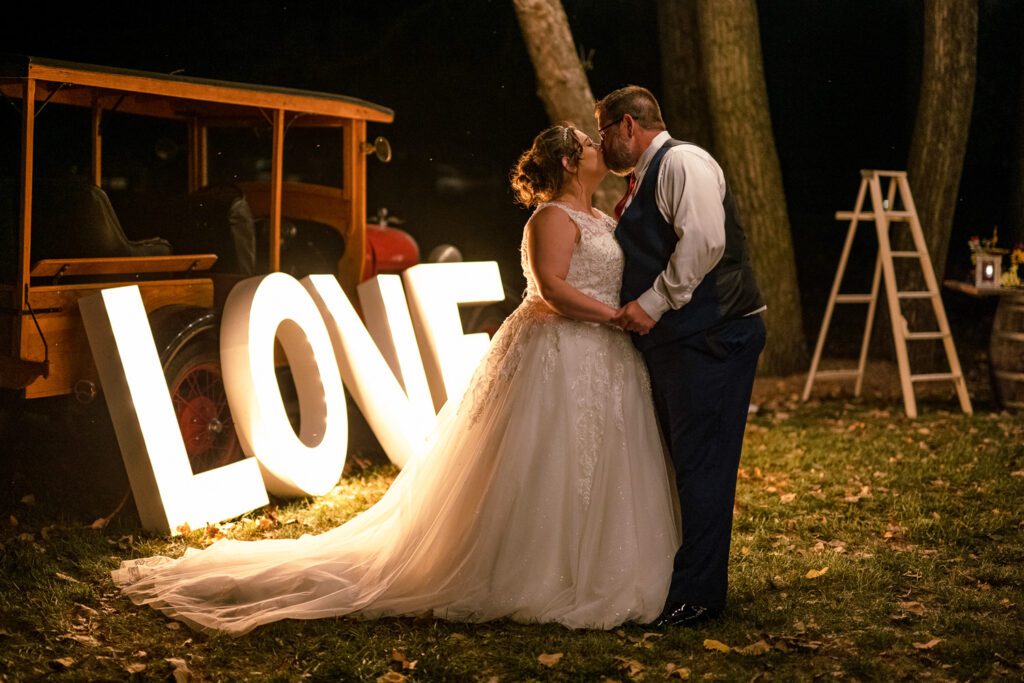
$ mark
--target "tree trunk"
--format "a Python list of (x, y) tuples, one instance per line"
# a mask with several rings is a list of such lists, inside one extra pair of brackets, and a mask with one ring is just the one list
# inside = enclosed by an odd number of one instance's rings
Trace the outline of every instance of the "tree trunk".
[[(552, 123), (567, 121), (598, 141), (598, 130), (594, 116), (595, 100), (577, 54), (566, 14), (560, 0), (513, 0), (518, 19), (537, 78), (538, 94)], [(610, 215), (625, 190), (625, 183), (620, 177), (609, 174), (596, 193), (594, 204)]]
[[(907, 170), (914, 201), (937, 280), (941, 283), (946, 269), (949, 247), (967, 144), (975, 88), (978, 9), (977, 0), (926, 0), (923, 6), (924, 21), (921, 84)], [(909, 347), (911, 366), (915, 372), (945, 371), (947, 360), (939, 342), (912, 342)], [(937, 323), (930, 303), (926, 300), (908, 300), (901, 305), (910, 331), (935, 331)], [(916, 260), (907, 260), (902, 273), (897, 272), (900, 289), (920, 290), (925, 288)], [(914, 249), (905, 224), (896, 223), (891, 229), (891, 238), (897, 249)]]
[(657, 10), (660, 54), (662, 69), (662, 92), (661, 105), (668, 128), (676, 139), (692, 142), (713, 152), (713, 136), (701, 64), (699, 32), (697, 14), (697, 0), (657, 0)]
[[(1019, 243), (1024, 243), (1024, 46), (1018, 45), (1019, 62), (1018, 77), (1018, 95), (1016, 105), (1016, 118), (1015, 143), (1013, 166), (1013, 177), (1010, 221), (1011, 221), (1009, 238), (1005, 246), (1012, 248)], [(1024, 267), (1019, 269), (1024, 277)]]
[(924, 38), (921, 87), (908, 165), (908, 177), (936, 276), (941, 281), (945, 271), (960, 182), (966, 151), (975, 87), (978, 8), (976, 0), (928, 0), (924, 5)]
[(756, 6), (754, 0), (698, 0), (698, 11), (702, 59), (717, 153), (724, 169), (749, 239), (752, 263), (768, 307), (765, 317), (769, 338), (760, 369), (762, 374), (780, 375), (806, 371), (808, 359), (788, 214), (782, 182), (780, 164), (774, 143), (764, 77)]

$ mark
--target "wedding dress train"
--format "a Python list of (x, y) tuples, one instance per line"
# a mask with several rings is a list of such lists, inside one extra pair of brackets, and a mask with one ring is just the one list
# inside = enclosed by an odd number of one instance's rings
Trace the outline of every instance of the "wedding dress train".
[[(524, 301), (499, 329), (462, 402), (442, 409), (435, 442), (425, 455), (408, 464), (378, 503), (343, 525), (319, 535), (286, 540), (218, 541), (205, 550), (188, 549), (182, 558), (152, 557), (123, 562), (112, 578), (136, 604), (146, 604), (202, 630), (241, 634), (270, 621), (350, 615), (360, 618), (428, 614), (451, 620), (482, 621), (503, 617), (526, 622), (558, 622), (570, 627), (610, 628), (629, 620), (648, 622), (659, 614), (666, 595), (678, 539), (669, 473), (655, 417), (645, 366), (626, 333), (608, 326), (571, 320), (555, 314), (541, 301), (529, 270), (524, 240), (523, 263), (528, 285)], [(617, 307), (623, 257), (612, 234), (615, 221), (604, 215), (598, 218), (558, 204), (581, 229), (566, 281), (587, 294)]]

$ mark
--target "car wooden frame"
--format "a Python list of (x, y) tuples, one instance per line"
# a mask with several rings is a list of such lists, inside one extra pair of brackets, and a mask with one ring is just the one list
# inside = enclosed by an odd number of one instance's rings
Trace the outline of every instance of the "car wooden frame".
[[(0, 95), (20, 109), (21, 133), (14, 230), (0, 226), (0, 254), (6, 254), (0, 268), (0, 389), (19, 400), (75, 394), (86, 401), (95, 395), (98, 380), (77, 306), (78, 299), (103, 288), (129, 283), (139, 285), (194, 470), (201, 471), (240, 457), (221, 384), (217, 343), (217, 314), (233, 284), (254, 273), (217, 273), (211, 271), (223, 253), (149, 253), (145, 255), (67, 254), (33, 254), (33, 215), (41, 212), (45, 199), (37, 192), (48, 182), (34, 177), (35, 118), (42, 109), (53, 104), (85, 108), (91, 112), (91, 151), (86, 184), (103, 190), (103, 115), (112, 111), (179, 122), (187, 128), (187, 186), (190, 194), (209, 185), (208, 133), (211, 129), (250, 126), (271, 130), (270, 181), (239, 184), (252, 215), (266, 218), (264, 273), (282, 270), (282, 230), (289, 220), (310, 221), (328, 227), (343, 239), (344, 249), (334, 273), (351, 297), (358, 283), (378, 272), (397, 272), (419, 261), (418, 246), (406, 233), (383, 226), (366, 225), (366, 156), (390, 157), (386, 141), (367, 142), (367, 123), (390, 123), (394, 117), (390, 109), (348, 96), (104, 67), (29, 57), (0, 57)], [(342, 188), (283, 180), (285, 132), (303, 127), (332, 128), (342, 132)], [(91, 200), (110, 205), (101, 190)], [(129, 249), (149, 249), (129, 240)], [(59, 245), (69, 236), (49, 237)]]

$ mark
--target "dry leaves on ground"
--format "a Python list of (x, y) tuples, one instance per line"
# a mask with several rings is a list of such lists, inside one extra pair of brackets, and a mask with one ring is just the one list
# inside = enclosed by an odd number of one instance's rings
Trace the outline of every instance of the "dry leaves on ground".
[(670, 679), (689, 680), (691, 676), (690, 668), (680, 667), (672, 662), (665, 665), (665, 671)]
[(717, 640), (711, 639), (704, 639), (703, 644), (705, 649), (718, 651), (720, 652), (727, 653), (731, 650), (730, 646)]
[(618, 668), (631, 678), (636, 677), (644, 671), (645, 667), (642, 663), (634, 659), (622, 657), (616, 657), (617, 664)]
[(76, 661), (74, 658), (68, 657), (62, 657), (50, 661), (50, 666), (56, 670), (61, 670), (68, 669), (75, 665)]
[(733, 648), (733, 651), (743, 655), (750, 655), (757, 656), (765, 654), (771, 651), (772, 647), (763, 639), (746, 646)]
[(403, 651), (394, 649), (391, 657), (393, 665), (400, 667), (403, 670), (412, 670), (416, 667), (418, 660), (408, 660)]
[(178, 658), (166, 658), (165, 661), (171, 664), (173, 668), (172, 675), (175, 683), (189, 683), (192, 679), (192, 673), (184, 659)]
[(925, 643), (913, 643), (913, 648), (920, 650), (926, 650), (934, 648), (937, 644), (941, 642), (941, 639), (937, 638), (933, 638)]
[(923, 616), (927, 612), (927, 608), (919, 601), (909, 601), (905, 602), (897, 602), (898, 606), (905, 612), (912, 613), (919, 616)]
[(558, 664), (564, 655), (564, 653), (542, 653), (537, 658), (538, 662), (543, 665), (550, 668)]
[(815, 579), (820, 577), (824, 575), (828, 572), (828, 567), (826, 566), (818, 570), (812, 569), (807, 572), (804, 576), (804, 578), (809, 579)]

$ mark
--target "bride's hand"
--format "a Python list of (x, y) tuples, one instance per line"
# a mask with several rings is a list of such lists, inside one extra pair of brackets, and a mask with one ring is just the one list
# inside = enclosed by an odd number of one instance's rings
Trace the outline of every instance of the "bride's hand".
[(625, 306), (623, 306), (616, 310), (616, 311), (608, 322), (608, 324), (623, 330), (628, 331), (627, 326), (627, 322), (624, 317), (625, 310)]
[(627, 331), (633, 332), (642, 336), (648, 334), (655, 324), (655, 321), (640, 307), (638, 303), (634, 300), (621, 307), (612, 320), (614, 324)]

